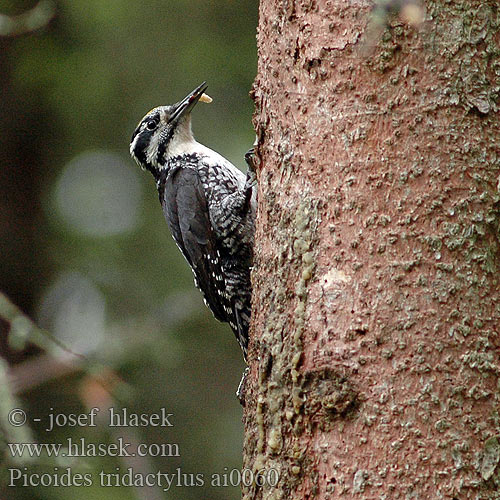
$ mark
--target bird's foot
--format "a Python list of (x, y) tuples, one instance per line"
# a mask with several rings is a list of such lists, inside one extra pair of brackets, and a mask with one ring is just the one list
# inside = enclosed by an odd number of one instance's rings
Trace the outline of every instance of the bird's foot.
[(255, 146), (251, 147), (245, 154), (245, 160), (248, 166), (246, 184), (249, 188), (254, 186), (257, 182), (256, 171), (256, 163)]
[(242, 406), (245, 406), (245, 402), (246, 382), (249, 371), (249, 367), (246, 367), (243, 373), (236, 392), (236, 395), (239, 401)]

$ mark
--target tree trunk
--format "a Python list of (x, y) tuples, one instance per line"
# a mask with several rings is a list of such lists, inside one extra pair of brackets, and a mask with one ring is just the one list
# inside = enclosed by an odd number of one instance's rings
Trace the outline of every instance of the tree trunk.
[[(245, 412), (245, 469), (261, 473), (260, 484), (243, 487), (244, 498), (295, 499), (500, 499), (499, 335), (500, 175), (498, 96), (500, 88), (499, 12), (496, 1), (428, 2), (421, 8), (425, 21), (417, 28), (391, 17), (387, 29), (376, 29), (388, 14), (371, 12), (369, 2), (332, 0), (261, 0), (258, 41), (259, 63), (255, 86), (256, 126), (259, 139), (259, 210), (256, 234), (252, 342)], [(414, 17), (419, 7), (393, 1), (395, 9)]]

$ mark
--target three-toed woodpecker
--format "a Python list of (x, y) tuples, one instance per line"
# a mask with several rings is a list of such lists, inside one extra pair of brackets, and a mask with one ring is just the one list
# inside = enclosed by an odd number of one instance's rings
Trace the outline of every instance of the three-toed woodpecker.
[(191, 112), (198, 101), (208, 99), (204, 93), (208, 85), (203, 83), (175, 105), (155, 107), (141, 120), (133, 134), (130, 145), (130, 153), (139, 166), (150, 171), (155, 178), (160, 200), (166, 220), (175, 241), (193, 271), (195, 284), (202, 292), (205, 302), (217, 319), (229, 323), (247, 359), (248, 333), (251, 309), (251, 292), (250, 271), (253, 255), (253, 243), (256, 195), (252, 158), (245, 156), (250, 167), (246, 176), (222, 156), (194, 140), (191, 128)]

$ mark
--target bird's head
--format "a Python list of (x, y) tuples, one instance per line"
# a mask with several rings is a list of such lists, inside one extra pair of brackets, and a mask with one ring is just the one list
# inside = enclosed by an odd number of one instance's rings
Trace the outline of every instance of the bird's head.
[(189, 146), (194, 143), (191, 127), (190, 113), (198, 101), (210, 102), (210, 98), (204, 94), (207, 85), (205, 81), (179, 102), (173, 105), (156, 107), (147, 113), (139, 123), (132, 136), (130, 146), (130, 154), (141, 168), (150, 170), (154, 174), (158, 172), (165, 167), (166, 161), (169, 157), (180, 155), (189, 150)]

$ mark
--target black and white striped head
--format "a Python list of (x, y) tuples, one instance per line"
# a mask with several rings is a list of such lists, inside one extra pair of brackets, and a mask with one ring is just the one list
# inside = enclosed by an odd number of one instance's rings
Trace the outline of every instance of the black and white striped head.
[[(165, 165), (167, 158), (181, 155), (190, 150), (195, 142), (192, 134), (191, 127), (190, 113), (196, 104), (204, 94), (207, 86), (205, 81), (182, 100), (174, 105), (157, 107), (148, 112), (139, 123), (131, 138), (130, 149), (130, 154), (141, 168), (150, 170), (153, 174), (157, 174)], [(204, 95), (204, 100), (209, 98)]]

